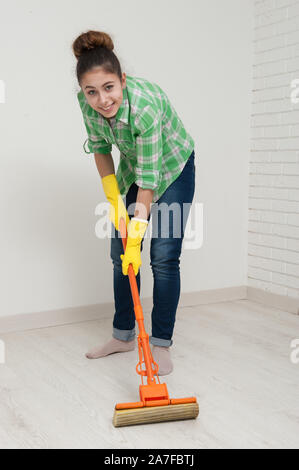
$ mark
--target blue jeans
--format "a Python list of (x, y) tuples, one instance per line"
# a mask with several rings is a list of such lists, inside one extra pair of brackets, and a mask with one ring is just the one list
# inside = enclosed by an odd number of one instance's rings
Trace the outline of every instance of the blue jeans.
[[(195, 180), (194, 149), (178, 178), (167, 188), (158, 201), (152, 204), (148, 220), (152, 217), (152, 234), (150, 250), (150, 256), (154, 282), (153, 289), (152, 332), (149, 343), (159, 346), (171, 346), (177, 308), (180, 295), (180, 259), (183, 237), (191, 205), (193, 200), (195, 187)], [(120, 340), (129, 341), (135, 337), (135, 321), (134, 306), (130, 288), (129, 277), (122, 274), (122, 263), (120, 256), (123, 252), (122, 240), (118, 232), (112, 224), (111, 251), (110, 255), (113, 263), (114, 294), (115, 310), (113, 322), (113, 337)], [(130, 218), (134, 215), (134, 207), (137, 197), (138, 187), (134, 182), (130, 187), (124, 201)], [(171, 210), (163, 220), (162, 203), (169, 205), (173, 203), (180, 208), (180, 218), (175, 217)], [(140, 269), (136, 277), (138, 289), (140, 295)], [(141, 252), (143, 248), (143, 241), (142, 239)]]

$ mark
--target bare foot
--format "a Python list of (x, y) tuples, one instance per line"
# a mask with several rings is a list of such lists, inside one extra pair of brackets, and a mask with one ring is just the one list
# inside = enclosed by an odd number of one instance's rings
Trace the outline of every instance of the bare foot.
[(167, 375), (171, 373), (173, 369), (173, 365), (170, 354), (169, 347), (156, 346), (154, 345), (153, 344), (152, 353), (154, 361), (158, 364), (159, 368), (158, 373), (159, 376)]
[(102, 346), (99, 346), (94, 348), (85, 354), (86, 357), (90, 359), (94, 359), (107, 356), (114, 353), (125, 352), (131, 351), (135, 349), (135, 339), (134, 339), (130, 341), (125, 341), (119, 340), (115, 338), (112, 338), (111, 340)]

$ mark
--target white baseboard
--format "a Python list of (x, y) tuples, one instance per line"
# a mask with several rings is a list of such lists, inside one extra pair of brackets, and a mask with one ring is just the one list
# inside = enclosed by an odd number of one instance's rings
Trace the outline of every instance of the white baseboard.
[(15, 331), (22, 331), (32, 329), (49, 327), (78, 322), (102, 318), (112, 313), (112, 303), (107, 303), (105, 304), (99, 304), (76, 307), (38, 312), (34, 313), (28, 313), (12, 315), (10, 316), (0, 317), (0, 332), (3, 333)]
[[(109, 303), (97, 304), (42, 312), (19, 314), (10, 316), (0, 317), (0, 333), (4, 333), (56, 326), (67, 324), (112, 317), (114, 313), (114, 302)], [(246, 299), (250, 300), (284, 310), (292, 313), (299, 314), (298, 300), (265, 292), (259, 289), (245, 286), (235, 286), (237, 287), (215, 289), (205, 291), (189, 292), (181, 293), (179, 307), (200, 305)], [(142, 298), (141, 302), (144, 312), (152, 311), (152, 298)]]
[(294, 298), (280, 295), (265, 291), (261, 289), (251, 287), (247, 287), (247, 299), (263, 304), (274, 307), (278, 309), (299, 315), (299, 299)]

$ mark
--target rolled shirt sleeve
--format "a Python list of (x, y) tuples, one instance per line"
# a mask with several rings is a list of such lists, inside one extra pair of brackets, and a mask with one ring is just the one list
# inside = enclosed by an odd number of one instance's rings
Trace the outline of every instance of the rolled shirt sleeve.
[(135, 167), (136, 185), (144, 189), (150, 189), (154, 190), (160, 185), (161, 177), (161, 171), (163, 150), (162, 135), (162, 122), (159, 110), (156, 110), (152, 105), (147, 105), (141, 114), (135, 120), (135, 126), (137, 130), (136, 139), (136, 156), (137, 163)]
[[(107, 142), (102, 136), (98, 134), (90, 121), (87, 116), (83, 115), (83, 117), (85, 125), (87, 131), (88, 139), (84, 141), (83, 148), (86, 154), (87, 153), (98, 153), (107, 154), (111, 153), (112, 149), (112, 144)], [(86, 152), (85, 145), (87, 141), (88, 143), (88, 147), (90, 151), (91, 152)]]

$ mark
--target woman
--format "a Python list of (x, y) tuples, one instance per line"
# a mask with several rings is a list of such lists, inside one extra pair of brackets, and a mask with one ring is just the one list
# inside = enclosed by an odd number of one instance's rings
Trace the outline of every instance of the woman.
[[(159, 375), (169, 374), (173, 369), (170, 351), (177, 307), (180, 294), (180, 256), (185, 227), (193, 198), (195, 185), (194, 141), (187, 132), (165, 93), (156, 83), (122, 73), (119, 61), (113, 52), (114, 46), (110, 35), (99, 31), (89, 31), (80, 35), (73, 43), (73, 52), (78, 60), (76, 70), (81, 91), (77, 94), (88, 136), (89, 153), (94, 153), (96, 165), (102, 180), (103, 188), (110, 205), (110, 218), (113, 223), (113, 231), (111, 239), (111, 256), (113, 264), (115, 312), (113, 322), (112, 340), (91, 350), (86, 356), (90, 358), (99, 358), (113, 353), (133, 350), (135, 346), (135, 316), (128, 275), (128, 265), (132, 263), (140, 293), (140, 271), (143, 239), (151, 216), (158, 215), (152, 218), (152, 230), (155, 235), (151, 239), (150, 255), (154, 284), (153, 292), (152, 333), (150, 337), (153, 357), (159, 366)], [(126, 219), (128, 234), (125, 255), (118, 230), (121, 215)], [(111, 151), (113, 143), (120, 149), (120, 160), (116, 176)], [(175, 207), (176, 211), (165, 214), (165, 207)], [(159, 223), (159, 212), (163, 215)]]

